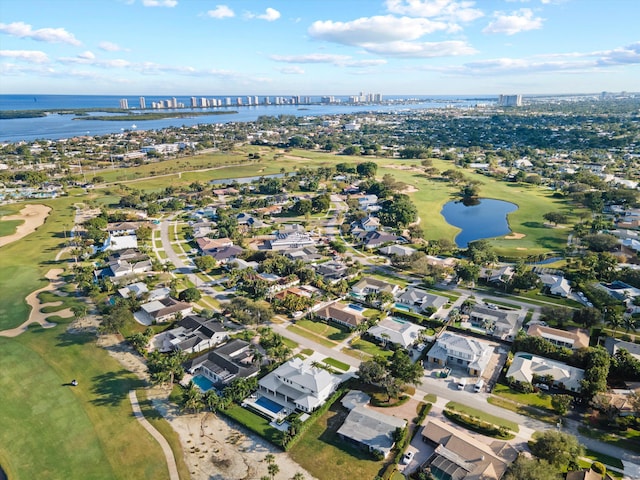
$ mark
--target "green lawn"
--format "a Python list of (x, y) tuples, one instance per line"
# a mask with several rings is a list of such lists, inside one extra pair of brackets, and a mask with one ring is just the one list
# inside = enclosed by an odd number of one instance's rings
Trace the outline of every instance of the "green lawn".
[(270, 421), (238, 405), (233, 405), (221, 413), (228, 417), (264, 438), (276, 446), (280, 446), (281, 432), (273, 427), (269, 426)]
[(491, 415), (480, 409), (473, 408), (466, 405), (455, 402), (447, 402), (446, 408), (462, 413), (479, 418), (479, 419), (492, 424), (505, 427), (514, 432), (519, 432), (519, 426), (515, 423), (502, 418)]
[(386, 356), (384, 357), (390, 356), (394, 353), (391, 350), (383, 349), (375, 343), (360, 338), (351, 342), (350, 348), (347, 347), (345, 350), (351, 350), (354, 352), (363, 352), (372, 356), (379, 355)]
[(349, 365), (333, 358), (328, 357), (323, 360), (323, 363), (336, 368), (343, 371), (348, 371), (350, 367)]
[(296, 322), (296, 325), (307, 330), (309, 330), (323, 337), (336, 342), (341, 342), (350, 336), (352, 332), (345, 331), (331, 325), (325, 323), (312, 321), (305, 319), (301, 319)]
[[(130, 389), (142, 387), (140, 380), (125, 370), (102, 349), (95, 347), (95, 337), (64, 333), (69, 320), (57, 318), (59, 325), (51, 329), (33, 327), (26, 333), (12, 339), (0, 337), (0, 462), (11, 480), (76, 478), (81, 471), (83, 478), (106, 479), (168, 478), (166, 463), (160, 447), (132, 416), (127, 394)], [(52, 261), (64, 243), (63, 230), (69, 231), (73, 221), (75, 198), (64, 197), (59, 199), (38, 201), (53, 208), (46, 222), (35, 232), (17, 242), (0, 248), (0, 290), (3, 300), (0, 304), (0, 330), (15, 327), (28, 318), (29, 309), (24, 300), (29, 293), (46, 285), (45, 274), (49, 269), (61, 266)], [(80, 382), (77, 388), (62, 386), (74, 378)], [(105, 204), (114, 200), (110, 197), (102, 199)], [(25, 204), (15, 204), (19, 210)]]
[(558, 415), (532, 407), (515, 403), (502, 397), (494, 396), (488, 397), (488, 403), (509, 410), (513, 411), (522, 415), (528, 416), (547, 423), (554, 424), (557, 422)]
[(369, 453), (341, 440), (335, 432), (342, 424), (348, 412), (337, 401), (327, 412), (318, 419), (314, 425), (307, 430), (289, 452), (292, 458), (315, 477), (324, 480), (363, 479), (372, 479), (376, 477), (384, 465), (382, 461), (375, 461)]
[(0, 222), (0, 237), (14, 234), (19, 226), (25, 222), (22, 220), (4, 220)]
[(551, 403), (552, 396), (543, 392), (535, 393), (522, 393), (512, 389), (509, 386), (501, 384), (496, 384), (492, 392), (495, 395), (503, 397), (514, 402), (551, 411), (553, 410)]
[(337, 344), (333, 342), (311, 332), (305, 329), (300, 328), (295, 325), (291, 325), (287, 327), (287, 330), (306, 338), (326, 347), (331, 348)]

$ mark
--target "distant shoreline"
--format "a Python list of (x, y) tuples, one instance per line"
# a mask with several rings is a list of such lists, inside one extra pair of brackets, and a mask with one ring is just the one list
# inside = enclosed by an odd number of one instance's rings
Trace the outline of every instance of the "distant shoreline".
[[(107, 121), (154, 120), (170, 118), (181, 118), (210, 115), (238, 114), (238, 111), (232, 110), (217, 111), (197, 112), (190, 111), (172, 112), (157, 112), (133, 114), (121, 109), (95, 108), (87, 109), (68, 109), (34, 110), (12, 110), (0, 111), (0, 120), (7, 119), (5, 120), (25, 118), (39, 118), (54, 114), (65, 115), (76, 115), (75, 120), (96, 120)], [(92, 112), (114, 113), (116, 115), (97, 115), (95, 116), (87, 115)]]

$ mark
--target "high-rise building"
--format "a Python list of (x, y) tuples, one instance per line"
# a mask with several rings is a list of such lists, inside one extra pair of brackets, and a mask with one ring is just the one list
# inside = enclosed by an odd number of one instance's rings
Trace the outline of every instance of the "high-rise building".
[(120, 100), (119, 102), (121, 110), (122, 109), (129, 109), (128, 102), (129, 101), (125, 98), (121, 99)]
[(194, 108), (198, 106), (197, 102), (197, 98), (195, 97), (191, 97), (191, 107)]
[(140, 98), (139, 96), (139, 101), (140, 109), (146, 109), (146, 104), (145, 97), (141, 96)]
[(514, 106), (518, 106), (516, 107), (522, 106), (522, 97), (520, 94), (514, 95), (504, 95), (500, 94), (498, 98), (498, 105), (508, 107)]

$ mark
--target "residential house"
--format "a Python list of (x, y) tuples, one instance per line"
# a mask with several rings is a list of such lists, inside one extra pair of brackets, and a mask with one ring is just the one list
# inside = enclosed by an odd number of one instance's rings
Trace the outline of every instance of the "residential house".
[(362, 392), (358, 391), (351, 391), (344, 396), (341, 402), (344, 407), (350, 410), (342, 425), (337, 431), (338, 436), (344, 440), (372, 452), (380, 452), (384, 457), (388, 456), (395, 444), (394, 435), (396, 430), (406, 427), (406, 420), (379, 412), (366, 407), (369, 402), (370, 397)]
[(115, 223), (109, 223), (106, 228), (106, 231), (112, 236), (127, 236), (136, 234), (136, 230), (142, 226), (146, 226), (150, 225), (146, 222), (119, 222)]
[(512, 278), (515, 274), (515, 270), (511, 265), (507, 265), (499, 268), (493, 269), (484, 269), (481, 273), (480, 278), (484, 279), (487, 283), (495, 285), (504, 285), (508, 283)]
[(533, 323), (528, 328), (527, 333), (529, 336), (540, 337), (545, 339), (557, 346), (576, 350), (589, 347), (589, 342), (590, 336), (588, 330), (577, 328), (569, 330), (562, 330), (542, 325), (538, 323)]
[(109, 235), (105, 241), (102, 247), (102, 251), (114, 251), (138, 248), (138, 244), (136, 235)]
[(431, 308), (435, 309), (437, 311), (448, 303), (448, 298), (439, 295), (431, 294), (423, 290), (414, 287), (410, 287), (396, 297), (396, 302), (399, 304), (404, 305), (413, 311), (421, 312)]
[(565, 298), (568, 297), (571, 292), (571, 288), (568, 280), (561, 275), (541, 274), (539, 277), (543, 285), (543, 289), (547, 291), (552, 295), (560, 296)]
[(454, 427), (437, 418), (431, 418), (422, 429), (421, 435), (424, 442), (434, 447), (434, 452), (420, 468), (422, 471), (427, 469), (437, 478), (443, 478), (459, 480), (499, 480), (503, 476), (510, 464), (514, 462), (518, 455), (518, 451), (506, 442), (496, 440), (489, 443), (471, 436), (463, 430)]
[(255, 353), (250, 343), (239, 339), (235, 339), (195, 359), (188, 364), (187, 369), (191, 374), (201, 374), (212, 382), (217, 388), (221, 388), (227, 385), (232, 381), (238, 378), (250, 378), (259, 374), (259, 367), (255, 360)]
[(587, 470), (583, 470), (571, 471), (567, 472), (565, 480), (614, 480), (614, 477), (606, 473), (603, 478), (603, 474), (590, 469)]
[(173, 321), (177, 315), (188, 316), (192, 311), (192, 307), (189, 303), (181, 302), (170, 297), (151, 301), (142, 305), (139, 311), (135, 312), (134, 317), (138, 322), (144, 325), (150, 325), (156, 323), (163, 323)]
[(273, 297), (277, 299), (282, 300), (288, 295), (293, 295), (298, 297), (307, 298), (312, 298), (314, 293), (310, 290), (306, 289), (302, 287), (293, 286), (280, 291), (276, 293)]
[(388, 292), (394, 295), (400, 290), (400, 287), (385, 281), (370, 277), (365, 277), (352, 286), (351, 290), (354, 295), (358, 297), (363, 298), (372, 293)]
[(229, 336), (221, 322), (212, 320), (208, 320), (196, 315), (190, 315), (178, 321), (176, 327), (168, 331), (157, 334), (153, 342), (157, 347), (160, 352), (167, 352), (177, 350), (187, 353), (194, 353), (209, 349), (229, 339)]
[(349, 267), (343, 262), (334, 260), (316, 265), (315, 267), (316, 273), (322, 276), (325, 281), (336, 282), (344, 278), (347, 278), (347, 271)]
[(385, 232), (376, 230), (375, 231), (362, 232), (355, 236), (362, 246), (368, 249), (375, 249), (391, 243), (406, 243), (406, 238)]
[(472, 325), (478, 328), (482, 328), (488, 333), (496, 337), (506, 340), (513, 340), (519, 327), (519, 320), (520, 316), (518, 312), (511, 311), (507, 311), (475, 305), (469, 314), (469, 320)]
[(227, 237), (215, 239), (213, 239), (206, 237), (201, 238), (197, 238), (196, 243), (201, 251), (203, 255), (210, 255), (225, 247), (229, 247), (233, 245), (233, 241)]
[(628, 351), (636, 360), (640, 361), (640, 345), (632, 342), (619, 339), (611, 337), (606, 337), (604, 342), (604, 346), (611, 356), (615, 355), (619, 350), (623, 349)]
[(131, 295), (135, 298), (139, 298), (145, 294), (149, 292), (147, 285), (143, 282), (138, 282), (131, 284), (117, 290), (121, 297), (125, 298), (129, 298)]
[(359, 221), (352, 224), (352, 228), (361, 229), (366, 232), (369, 232), (377, 230), (381, 227), (380, 221), (377, 217), (367, 216)]
[(265, 244), (265, 248), (272, 250), (278, 250), (297, 249), (315, 245), (316, 241), (311, 238), (309, 234), (299, 231), (291, 231), (293, 232), (277, 233), (274, 239), (267, 240)]
[(379, 199), (375, 194), (368, 194), (362, 196), (358, 198), (358, 206), (360, 210), (370, 211), (373, 206), (374, 208), (377, 204)]
[(306, 263), (314, 262), (324, 257), (318, 254), (318, 250), (313, 246), (309, 246), (303, 248), (288, 250), (283, 254), (287, 257), (292, 260), (301, 260)]
[(446, 332), (438, 337), (435, 344), (429, 351), (427, 355), (427, 362), (434, 363), (443, 367), (445, 366), (465, 368), (471, 376), (482, 376), (489, 362), (494, 351), (494, 347), (488, 343), (477, 339), (449, 332)]
[(107, 258), (107, 267), (98, 274), (115, 277), (120, 277), (128, 275), (148, 272), (152, 271), (153, 267), (151, 261), (148, 256), (133, 249), (129, 249), (117, 252)]
[(193, 238), (196, 239), (207, 237), (211, 232), (212, 234), (215, 224), (211, 222), (207, 221), (203, 221), (201, 222), (197, 222), (190, 225), (193, 230)]
[(524, 352), (519, 352), (515, 354), (512, 364), (507, 372), (506, 377), (521, 382), (534, 383), (534, 375), (541, 377), (548, 376), (553, 379), (553, 384), (562, 389), (574, 392), (580, 392), (581, 388), (581, 382), (584, 377), (584, 370), (568, 365), (564, 363)]
[(322, 308), (316, 312), (317, 317), (321, 318), (321, 319), (338, 323), (350, 329), (353, 329), (359, 326), (365, 319), (361, 312), (347, 305), (337, 302), (336, 302)]
[(253, 216), (247, 213), (239, 213), (236, 218), (238, 223), (239, 227), (243, 227), (243, 230), (254, 229), (260, 229), (268, 225), (260, 219)]
[(309, 413), (322, 406), (336, 389), (342, 381), (341, 377), (321, 368), (314, 367), (312, 360), (294, 357), (259, 380), (258, 392), (264, 397), (287, 408), (291, 411), (296, 410)]
[(209, 253), (209, 255), (222, 265), (234, 260), (243, 252), (243, 248), (239, 246), (235, 245), (228, 246), (222, 247), (213, 252)]
[(386, 255), (409, 256), (415, 253), (417, 250), (413, 248), (407, 246), (397, 245), (388, 245), (390, 246), (383, 247), (379, 249), (379, 253)]
[(407, 348), (419, 341), (421, 333), (426, 329), (411, 322), (388, 317), (376, 324), (367, 330), (367, 334), (374, 338), (381, 343), (392, 343), (402, 347)]

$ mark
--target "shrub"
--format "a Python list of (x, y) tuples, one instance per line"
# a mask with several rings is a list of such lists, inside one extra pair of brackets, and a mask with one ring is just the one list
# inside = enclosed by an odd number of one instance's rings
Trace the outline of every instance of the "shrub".
[(606, 466), (602, 463), (596, 461), (592, 463), (591, 468), (591, 469), (597, 473), (604, 475), (606, 472)]

